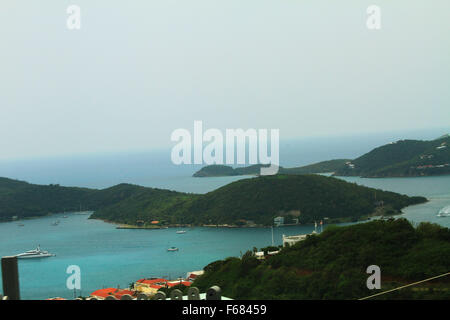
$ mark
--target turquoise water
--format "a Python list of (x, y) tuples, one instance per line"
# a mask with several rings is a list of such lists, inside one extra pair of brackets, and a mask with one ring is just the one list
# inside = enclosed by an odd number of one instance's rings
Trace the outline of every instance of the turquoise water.
[[(78, 265), (81, 269), (82, 294), (86, 295), (97, 289), (105, 287), (126, 287), (129, 283), (144, 277), (161, 276), (172, 278), (185, 276), (186, 272), (201, 269), (210, 262), (230, 256), (237, 256), (255, 246), (259, 248), (271, 244), (271, 228), (240, 229), (192, 228), (185, 234), (176, 234), (176, 229), (152, 230), (119, 230), (115, 225), (96, 220), (89, 220), (87, 215), (70, 214), (66, 219), (62, 214), (22, 221), (26, 226), (19, 227), (18, 222), (0, 223), (0, 256), (17, 254), (33, 248), (39, 244), (44, 249), (56, 254), (56, 257), (33, 260), (19, 260), (22, 299), (41, 299), (54, 296), (73, 298), (73, 291), (67, 289), (65, 284), (68, 276), (65, 271), (69, 265)], [(450, 218), (435, 217), (440, 208), (450, 204), (450, 176), (438, 177), (374, 179), (342, 178), (348, 181), (369, 186), (411, 195), (423, 195), (429, 198), (430, 202), (404, 209), (404, 217), (416, 222), (431, 221), (450, 227)], [(274, 232), (275, 245), (281, 244), (282, 234), (290, 235), (308, 233), (313, 230), (313, 226), (275, 227)], [(188, 178), (192, 180), (203, 181), (211, 187), (219, 182), (212, 183), (209, 179)], [(177, 252), (166, 252), (169, 246), (176, 246), (181, 250)], [(235, 179), (223, 178), (219, 181), (223, 184)], [(57, 219), (61, 221), (58, 226), (50, 225)]]
[[(115, 225), (96, 220), (89, 220), (87, 215), (70, 214), (66, 219), (59, 215), (22, 221), (26, 226), (19, 227), (17, 222), (0, 223), (0, 256), (17, 254), (33, 248), (39, 244), (43, 249), (56, 254), (56, 257), (27, 260), (19, 260), (21, 294), (23, 299), (40, 299), (55, 296), (73, 298), (73, 291), (66, 289), (66, 270), (69, 265), (78, 265), (81, 269), (82, 294), (88, 294), (95, 290), (105, 287), (126, 287), (129, 283), (144, 277), (161, 276), (171, 278), (184, 277), (188, 271), (200, 270), (210, 262), (230, 256), (237, 256), (249, 249), (271, 245), (271, 228), (245, 229), (199, 228), (186, 229), (186, 234), (176, 234), (176, 229), (150, 230), (129, 230), (115, 229)], [(288, 235), (312, 232), (313, 226), (274, 228), (275, 245), (281, 244), (282, 233)], [(167, 252), (171, 245), (179, 248), (179, 252)], [(57, 218), (61, 223), (57, 226), (51, 225)]]
[(375, 179), (351, 177), (341, 177), (341, 179), (370, 187), (396, 192), (412, 196), (424, 196), (430, 201), (426, 203), (408, 207), (403, 209), (403, 213), (401, 216), (406, 218), (411, 221), (419, 223), (425, 221), (436, 223), (450, 228), (450, 217), (436, 217), (439, 210), (446, 206), (450, 205), (450, 175), (446, 176), (426, 177), (396, 178), (385, 178)]
[[(255, 246), (260, 248), (271, 244), (271, 229), (221, 229), (199, 228), (190, 229), (186, 234), (176, 234), (176, 229), (156, 230), (117, 230), (115, 225), (89, 219), (84, 215), (71, 214), (65, 219), (61, 215), (21, 221), (25, 226), (19, 227), (18, 222), (0, 223), (0, 256), (12, 255), (33, 249), (39, 244), (45, 250), (55, 253), (57, 257), (19, 261), (22, 299), (42, 299), (55, 296), (72, 298), (74, 293), (66, 288), (66, 268), (71, 265), (78, 265), (81, 269), (81, 294), (86, 295), (97, 289), (105, 287), (127, 287), (129, 283), (144, 277), (161, 276), (172, 278), (183, 276), (189, 271), (198, 270), (213, 261), (230, 256), (237, 256)], [(62, 185), (102, 188), (124, 182), (188, 192), (204, 193), (244, 177), (198, 178), (190, 176), (202, 166), (175, 166), (170, 163), (170, 151), (159, 152), (42, 159), (0, 161), (0, 176), (14, 178), (40, 184), (58, 183)], [(405, 208), (403, 216), (415, 222), (429, 221), (450, 227), (450, 218), (441, 218), (436, 216), (440, 209), (450, 204), (450, 176), (437, 177), (369, 179), (357, 178), (341, 178), (359, 184), (410, 195), (422, 195), (431, 200), (427, 203)], [(353, 138), (326, 138), (285, 143), (280, 146), (280, 158), (285, 167), (305, 164), (326, 159), (339, 158), (353, 158), (379, 145), (396, 139), (396, 134), (382, 136), (364, 136)], [(312, 226), (274, 228), (274, 239), (276, 244), (281, 244), (282, 234), (291, 235), (308, 233), (314, 230)], [(169, 246), (177, 246), (181, 250), (177, 252), (166, 252)], [(61, 220), (59, 226), (50, 226), (57, 219)], [(399, 133), (398, 138), (406, 136)]]

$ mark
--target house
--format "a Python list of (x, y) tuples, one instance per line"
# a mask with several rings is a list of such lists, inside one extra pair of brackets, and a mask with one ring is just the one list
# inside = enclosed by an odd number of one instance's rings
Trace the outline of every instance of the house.
[(306, 240), (307, 234), (302, 234), (304, 235), (300, 235), (288, 236), (282, 235), (283, 245), (283, 247), (294, 245), (296, 243), (300, 241)]
[(183, 285), (188, 287), (191, 286), (192, 282), (184, 280), (173, 280), (175, 281), (170, 281), (166, 283), (167, 287), (171, 288), (172, 287), (176, 286), (177, 285)]
[(166, 283), (167, 284), (168, 280), (161, 278), (153, 278), (149, 279), (141, 279), (136, 281), (134, 285), (134, 289), (136, 292), (143, 293), (151, 295), (155, 294), (160, 288), (167, 287)]
[(136, 223), (136, 225), (140, 227), (144, 226), (145, 222), (146, 221), (141, 220), (137, 220)]
[(95, 298), (99, 300), (103, 300), (107, 298), (106, 297), (110, 296), (114, 296), (115, 298), (119, 300), (121, 299), (123, 295), (129, 295), (133, 296), (134, 292), (130, 290), (125, 289), (111, 288), (107, 288), (103, 289), (100, 289), (93, 292), (92, 292), (90, 296)]
[(279, 216), (279, 217), (274, 218), (274, 225), (276, 226), (280, 226), (284, 225), (284, 217)]
[(193, 281), (199, 276), (204, 274), (204, 270), (200, 270), (198, 271), (192, 271), (187, 273), (186, 278), (187, 281)]

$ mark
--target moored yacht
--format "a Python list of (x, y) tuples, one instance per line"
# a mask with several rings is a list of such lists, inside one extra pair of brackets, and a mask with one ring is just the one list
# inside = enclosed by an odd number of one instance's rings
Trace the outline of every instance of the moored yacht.
[(28, 258), (40, 258), (56, 256), (54, 255), (56, 254), (52, 254), (47, 251), (43, 251), (41, 250), (39, 244), (38, 247), (36, 249), (27, 251), (24, 253), (23, 253), (16, 255), (16, 257), (21, 259)]

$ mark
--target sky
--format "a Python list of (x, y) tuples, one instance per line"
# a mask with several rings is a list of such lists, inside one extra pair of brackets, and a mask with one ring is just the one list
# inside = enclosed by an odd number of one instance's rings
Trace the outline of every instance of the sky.
[[(358, 135), (362, 133), (435, 128), (450, 128), (450, 25), (448, 15), (450, 4), (449, 0), (416, 0), (378, 1), (350, 0), (345, 1), (299, 0), (197, 0), (183, 1), (49, 0), (45, 1), (1, 0), (0, 8), (0, 159), (25, 158), (116, 151), (147, 150), (171, 146), (170, 135), (175, 129), (184, 128), (193, 131), (194, 120), (201, 120), (205, 128), (280, 129), (280, 140), (329, 135)], [(381, 10), (381, 30), (369, 30), (366, 25), (368, 5), (377, 4)], [(68, 5), (78, 5), (81, 9), (81, 30), (69, 30), (66, 25)]]

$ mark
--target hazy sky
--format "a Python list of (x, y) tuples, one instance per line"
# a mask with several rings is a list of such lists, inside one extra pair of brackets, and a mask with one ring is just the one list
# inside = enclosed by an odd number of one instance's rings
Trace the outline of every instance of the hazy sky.
[[(281, 139), (298, 137), (441, 127), (450, 127), (450, 4), (448, 0), (347, 1), (257, 0), (122, 1), (104, 0), (48, 0), (44, 1), (2, 0), (0, 6), (0, 158), (8, 158), (110, 151), (142, 150), (171, 145), (170, 133), (177, 128), (193, 129), (193, 120), (202, 120), (205, 128), (279, 128)], [(371, 3), (381, 7), (381, 31), (368, 30), (366, 9)], [(67, 30), (67, 7), (73, 3), (81, 7), (81, 30)]]

